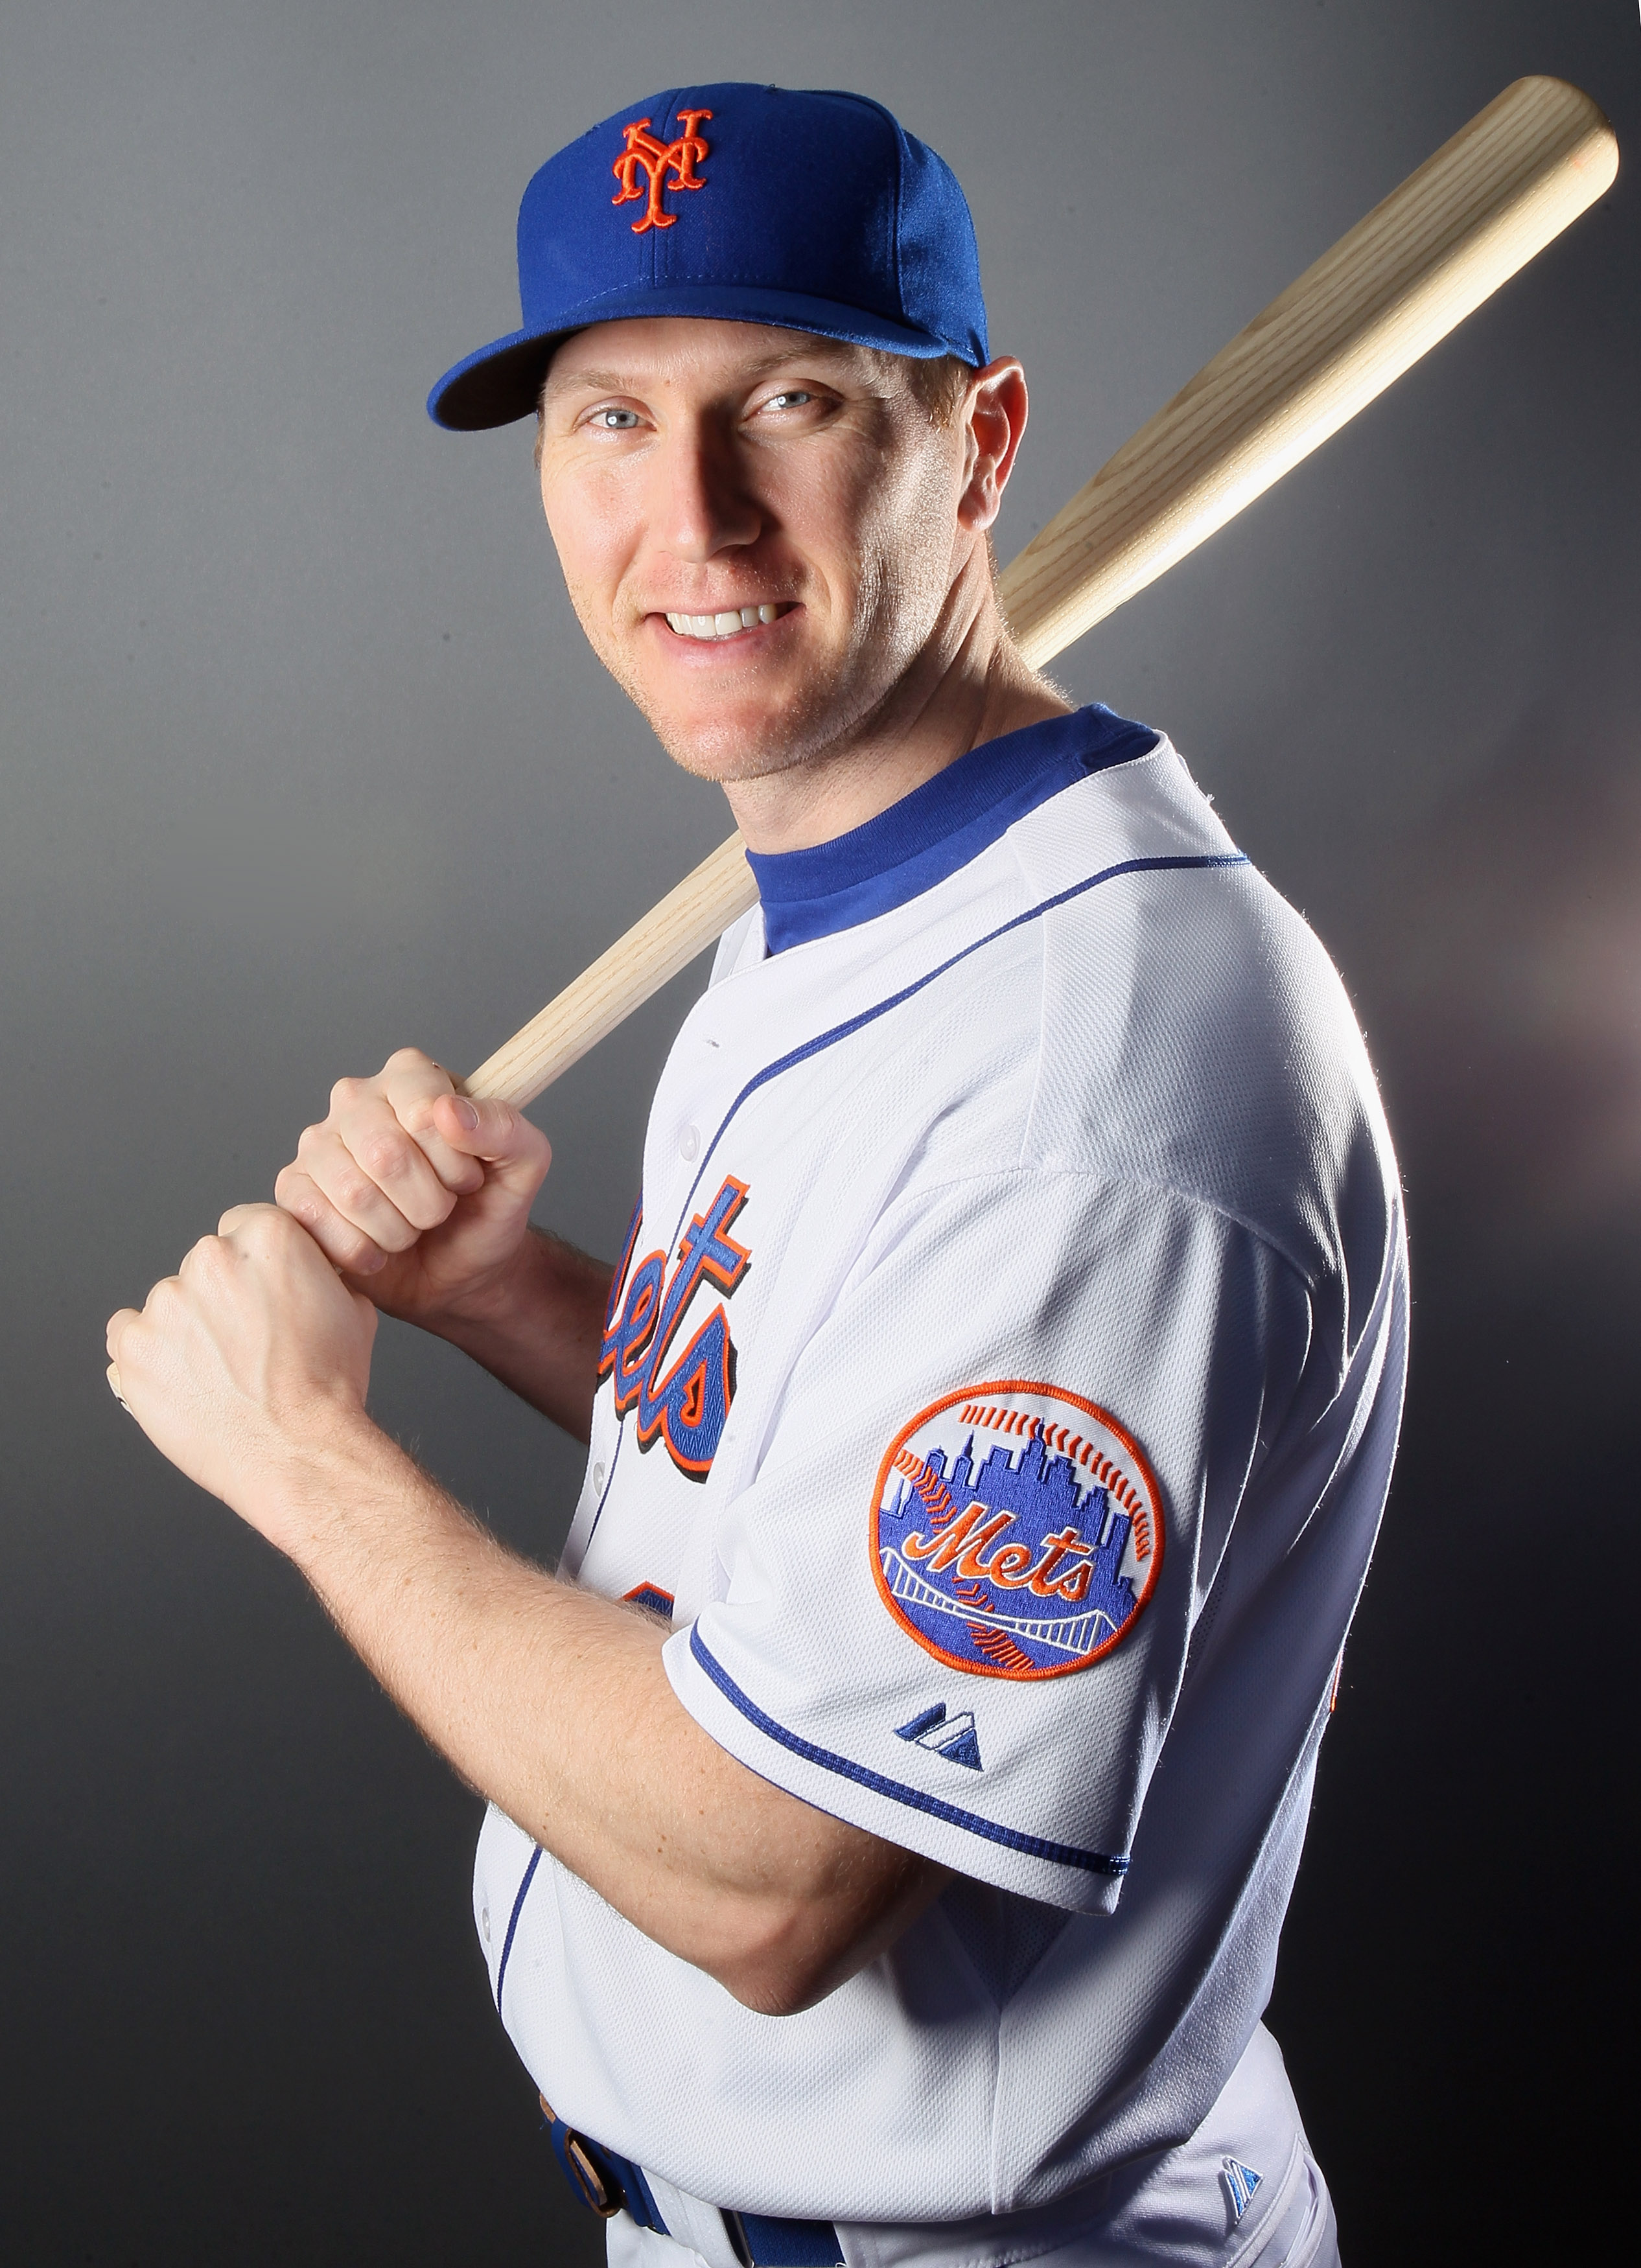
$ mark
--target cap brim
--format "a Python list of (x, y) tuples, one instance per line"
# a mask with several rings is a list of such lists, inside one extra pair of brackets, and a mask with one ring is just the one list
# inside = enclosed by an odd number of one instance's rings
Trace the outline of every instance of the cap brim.
[(501, 426), (534, 413), (552, 352), (571, 333), (604, 321), (656, 317), (690, 317), (767, 325), (887, 350), (920, 359), (951, 354), (975, 365), (975, 342), (959, 343), (855, 307), (798, 294), (740, 285), (672, 284), (611, 292), (562, 311), (550, 330), (519, 331), (495, 341), (454, 365), (433, 387), (426, 403), (430, 418), (449, 431), (478, 431)]

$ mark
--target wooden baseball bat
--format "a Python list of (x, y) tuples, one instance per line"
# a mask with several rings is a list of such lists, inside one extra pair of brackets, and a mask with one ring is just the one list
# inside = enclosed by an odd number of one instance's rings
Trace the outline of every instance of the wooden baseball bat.
[[(1002, 604), (1027, 659), (1040, 666), (1184, 556), (1347, 422), (1549, 242), (1613, 182), (1619, 157), (1611, 126), (1590, 98), (1560, 79), (1537, 76), (1515, 81), (1273, 301), (1115, 455), (1030, 542), (1002, 576)], [(710, 945), (756, 899), (739, 834), (733, 835), (472, 1075), (462, 1091), (526, 1105)]]

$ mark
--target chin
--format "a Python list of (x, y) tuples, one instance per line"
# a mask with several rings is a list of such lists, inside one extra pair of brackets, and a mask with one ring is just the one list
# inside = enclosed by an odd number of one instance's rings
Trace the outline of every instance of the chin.
[(794, 742), (792, 733), (771, 726), (767, 718), (742, 731), (717, 723), (695, 731), (652, 715), (649, 720), (670, 758), (691, 776), (726, 784), (762, 777), (791, 769), (802, 762), (808, 750)]
[(788, 700), (776, 703), (742, 696), (683, 704), (651, 696), (649, 688), (630, 689), (671, 760), (693, 776), (728, 784), (782, 772), (801, 763), (833, 735), (814, 711), (825, 704)]

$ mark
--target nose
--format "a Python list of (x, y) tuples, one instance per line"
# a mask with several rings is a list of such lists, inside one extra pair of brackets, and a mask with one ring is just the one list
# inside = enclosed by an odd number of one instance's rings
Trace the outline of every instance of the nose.
[(762, 532), (762, 516), (732, 442), (710, 417), (679, 419), (667, 429), (651, 458), (650, 524), (663, 549), (673, 557), (692, 563), (706, 563), (727, 550), (752, 544)]

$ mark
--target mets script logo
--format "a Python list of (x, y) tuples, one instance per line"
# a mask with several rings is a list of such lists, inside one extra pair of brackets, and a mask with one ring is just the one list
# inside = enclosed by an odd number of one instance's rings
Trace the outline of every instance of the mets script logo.
[[(696, 131), (701, 122), (714, 116), (710, 109), (680, 112), (683, 131), (670, 144), (663, 144), (648, 131), (652, 122), (647, 117), (624, 126), (625, 149), (611, 168), (622, 185), (614, 205), (647, 198), (644, 215), (631, 225), (634, 232), (673, 227), (678, 217), (665, 210), (662, 201), (665, 189), (698, 190), (708, 185), (694, 172), (695, 165), (710, 155), (710, 145)], [(640, 188), (637, 177), (642, 170), (647, 187)]]
[(1085, 1668), (1119, 1643), (1153, 1592), (1163, 1553), (1160, 1491), (1142, 1451), (1112, 1416), (1078, 1395), (1047, 1384), (1007, 1381), (965, 1388), (918, 1415), (891, 1443), (878, 1476), (873, 1516), (874, 1570), (885, 1603), (904, 1629), (937, 1659), (968, 1671), (1019, 1680), (1049, 1677)]
[(735, 1358), (725, 1307), (719, 1300), (675, 1357), (672, 1350), (696, 1291), (707, 1284), (732, 1295), (749, 1266), (750, 1253), (726, 1233), (747, 1200), (747, 1185), (730, 1176), (703, 1213), (693, 1217), (681, 1234), (670, 1274), (664, 1252), (655, 1251), (632, 1267), (642, 1226), (641, 1211), (636, 1211), (607, 1307), (598, 1378), (613, 1377), (615, 1410), (622, 1418), (636, 1410), (638, 1446), (645, 1452), (661, 1439), (673, 1464), (690, 1479), (706, 1479), (733, 1398)]

